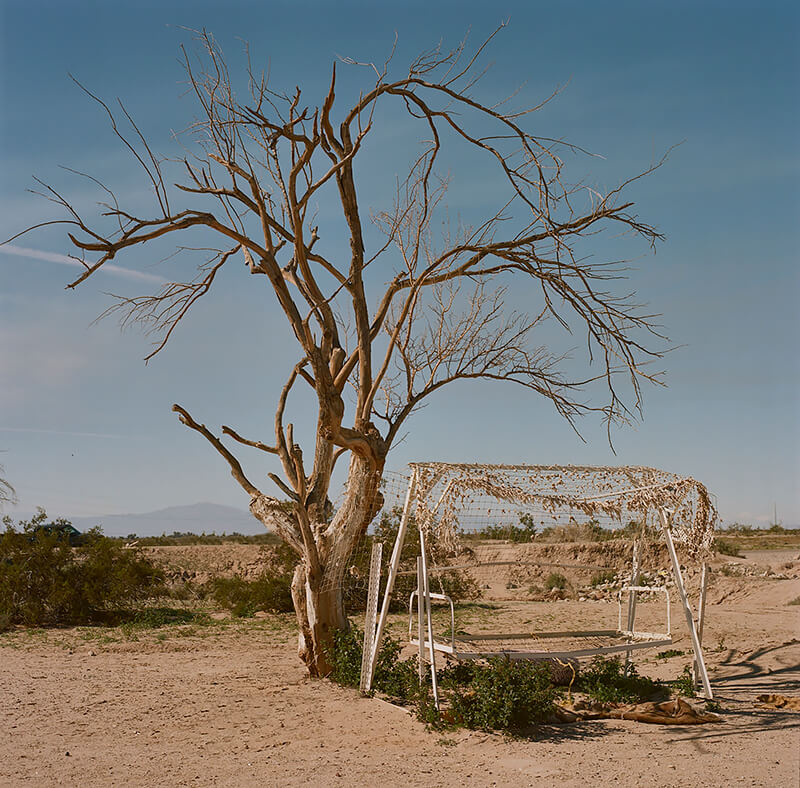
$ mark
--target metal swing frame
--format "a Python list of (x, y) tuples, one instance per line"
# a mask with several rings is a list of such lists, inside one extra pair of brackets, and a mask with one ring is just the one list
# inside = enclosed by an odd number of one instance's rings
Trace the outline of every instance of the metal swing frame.
[[(458, 659), (481, 659), (496, 656), (530, 660), (554, 658), (573, 659), (600, 654), (624, 653), (627, 667), (633, 651), (672, 644), (669, 594), (666, 588), (640, 586), (638, 552), (635, 548), (630, 582), (618, 594), (618, 630), (575, 631), (534, 633), (540, 639), (567, 637), (622, 637), (626, 642), (605, 646), (559, 651), (510, 649), (496, 650), (459, 650), (458, 643), (477, 643), (494, 639), (521, 641), (532, 634), (455, 636), (455, 619), (453, 602), (447, 595), (430, 592), (425, 534), (420, 524), (418, 529), (421, 551), (417, 561), (417, 587), (409, 598), (409, 640), (418, 647), (420, 681), (424, 678), (425, 662), (429, 662), (434, 702), (439, 707), (436, 653), (448, 654)], [(381, 557), (381, 544), (374, 543), (371, 562), (360, 689), (365, 693), (371, 690), (378, 654), (385, 629), (388, 613), (418, 482), (418, 469), (413, 464), (398, 531), (389, 565), (388, 577), (379, 616), (377, 611)], [(659, 516), (672, 567), (674, 579), (690, 636), (694, 655), (694, 675), (707, 699), (712, 699), (713, 695), (702, 651), (702, 635), (705, 613), (705, 596), (707, 580), (707, 567), (703, 563), (700, 601), (696, 621), (688, 598), (670, 526), (671, 511), (659, 506)], [(665, 633), (636, 632), (635, 625), (637, 596), (640, 592), (664, 592), (667, 602), (667, 625)], [(451, 614), (451, 637), (449, 643), (434, 639), (431, 603), (435, 602), (448, 602)], [(626, 627), (622, 628), (622, 596), (627, 592), (628, 604)], [(416, 639), (413, 635), (413, 610), (415, 597), (417, 613)], [(438, 508), (447, 493), (447, 486), (434, 510)]]

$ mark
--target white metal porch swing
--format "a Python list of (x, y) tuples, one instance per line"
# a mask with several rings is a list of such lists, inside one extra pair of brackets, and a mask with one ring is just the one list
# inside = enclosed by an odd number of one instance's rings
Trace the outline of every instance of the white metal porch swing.
[[(693, 479), (646, 467), (621, 467), (500, 465), (412, 463), (397, 536), (393, 547), (381, 608), (378, 614), (381, 544), (373, 543), (368, 593), (360, 690), (368, 692), (372, 686), (378, 654), (397, 577), (414, 571), (400, 569), (401, 552), (411, 523), (415, 524), (421, 542), (416, 571), (417, 583), (409, 598), (409, 641), (418, 648), (421, 680), (429, 662), (434, 700), (438, 708), (437, 653), (461, 661), (503, 656), (513, 660), (575, 660), (596, 655), (625, 654), (626, 665), (634, 651), (672, 645), (669, 589), (664, 585), (640, 585), (640, 556), (635, 543), (630, 577), (617, 594), (618, 617), (616, 629), (575, 629), (559, 631), (522, 631), (469, 634), (457, 629), (455, 605), (447, 594), (431, 592), (430, 576), (455, 570), (473, 570), (482, 565), (473, 561), (432, 565), (429, 543), (432, 535), (452, 558), (458, 555), (458, 530), (467, 510), (482, 516), (484, 524), (500, 506), (535, 507), (556, 517), (568, 511), (579, 511), (591, 517), (608, 516), (620, 521), (624, 514), (658, 526), (666, 544), (674, 582), (694, 652), (694, 675), (706, 698), (714, 697), (701, 648), (707, 578), (705, 558), (710, 551), (717, 514), (703, 485)], [(636, 628), (637, 598), (644, 593), (662, 595), (666, 603), (666, 621), (662, 631), (643, 631)], [(690, 604), (675, 544), (684, 545), (689, 557), (702, 563), (697, 619)], [(438, 637), (434, 634), (432, 603), (449, 605), (450, 632)]]

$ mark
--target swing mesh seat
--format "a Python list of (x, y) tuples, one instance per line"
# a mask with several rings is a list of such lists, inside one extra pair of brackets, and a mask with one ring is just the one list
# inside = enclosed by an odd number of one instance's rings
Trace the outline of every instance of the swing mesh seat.
[[(575, 660), (601, 654), (613, 654), (648, 648), (672, 645), (672, 637), (666, 633), (633, 633), (616, 630), (541, 632), (476, 635), (459, 634), (448, 640), (434, 639), (434, 650), (447, 654), (460, 661), (498, 657), (506, 657), (512, 660), (537, 660), (552, 659)], [(418, 639), (410, 639), (412, 644), (419, 645)], [(427, 639), (424, 643), (425, 650), (430, 647)]]
[[(450, 622), (449, 635), (442, 638), (433, 633), (433, 648), (458, 660), (488, 659), (494, 657), (506, 657), (512, 660), (531, 660), (558, 659), (571, 661), (603, 654), (615, 654), (671, 645), (673, 641), (671, 630), (670, 594), (666, 587), (660, 586), (649, 587), (625, 585), (618, 593), (618, 606), (617, 627), (613, 629), (588, 629), (561, 631), (530, 630), (522, 632), (496, 632), (469, 634), (457, 628), (455, 609), (452, 599), (444, 594), (429, 592), (429, 599), (449, 605)], [(623, 629), (623, 598), (642, 592), (650, 594), (663, 594), (666, 602), (665, 629), (662, 633)], [(410, 643), (419, 647), (421, 633), (425, 631), (414, 619), (415, 601), (418, 591), (413, 591), (409, 600), (409, 620), (408, 627)], [(430, 639), (423, 634), (423, 652), (430, 652)]]

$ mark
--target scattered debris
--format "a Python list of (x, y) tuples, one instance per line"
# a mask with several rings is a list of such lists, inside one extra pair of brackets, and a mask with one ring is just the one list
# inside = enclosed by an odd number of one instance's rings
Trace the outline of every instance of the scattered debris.
[(800, 711), (800, 697), (793, 697), (776, 694), (763, 694), (756, 697), (758, 702), (766, 706), (777, 709), (782, 709), (794, 711)]
[(720, 722), (721, 718), (717, 715), (709, 712), (699, 711), (682, 698), (661, 702), (651, 702), (629, 705), (605, 704), (592, 703), (587, 710), (578, 709), (579, 703), (576, 707), (578, 719), (588, 720), (595, 719), (623, 719), (653, 724), (676, 725), (688, 725)]

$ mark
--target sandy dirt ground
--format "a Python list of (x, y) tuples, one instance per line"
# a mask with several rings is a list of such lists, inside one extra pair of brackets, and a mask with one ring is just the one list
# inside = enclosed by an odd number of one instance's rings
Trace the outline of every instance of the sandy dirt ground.
[[(764, 708), (755, 698), (766, 692), (800, 697), (800, 605), (787, 604), (800, 596), (797, 549), (733, 559), (743, 577), (719, 576), (711, 589), (705, 638), (709, 666), (723, 721), (714, 725), (665, 727), (618, 720), (543, 727), (530, 739), (467, 731), (431, 732), (404, 710), (321, 680), (308, 680), (295, 654), (291, 616), (269, 616), (243, 621), (220, 621), (209, 627), (183, 626), (136, 632), (92, 628), (41, 632), (16, 630), (0, 636), (0, 785), (144, 786), (352, 786), (523, 786), (545, 784), (560, 786), (800, 786), (800, 713)], [(586, 622), (609, 616), (615, 606), (603, 600), (527, 603), (531, 621)], [(675, 678), (689, 659), (685, 655), (668, 659), (640, 658), (640, 671), (656, 677)], [(675, 614), (675, 649), (688, 649), (687, 631)], [(786, 579), (759, 577), (768, 564)]]

